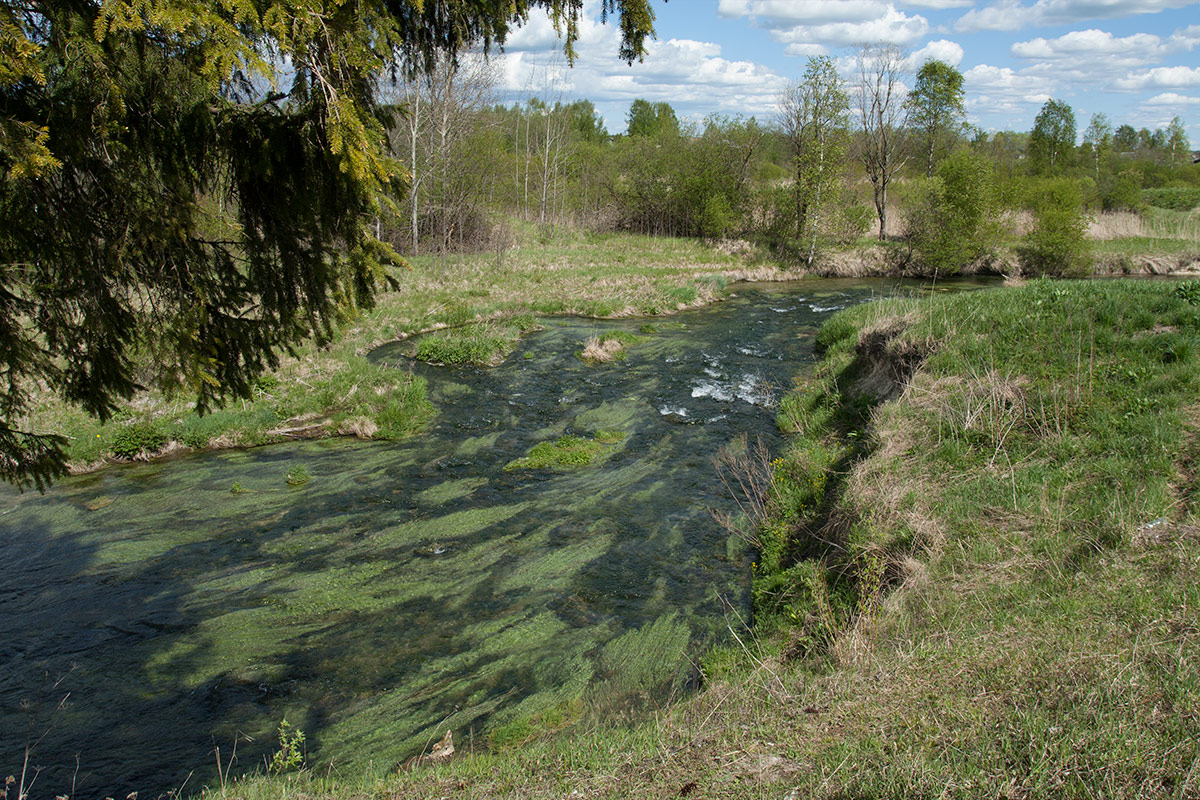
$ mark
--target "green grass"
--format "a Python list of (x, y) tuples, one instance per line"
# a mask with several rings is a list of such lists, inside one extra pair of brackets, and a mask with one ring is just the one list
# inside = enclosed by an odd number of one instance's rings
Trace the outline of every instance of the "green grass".
[(461, 327), (437, 331), (420, 336), (416, 341), (415, 358), (435, 364), (488, 366), (498, 364), (512, 351), (521, 336), (539, 327), (530, 315), (511, 318), (510, 324), (491, 322), (465, 325)]
[(1114, 239), (1094, 241), (1092, 245), (1096, 255), (1111, 254), (1121, 254), (1131, 256), (1147, 256), (1185, 254), (1191, 253), (1200, 254), (1200, 243), (1191, 240), (1142, 236), (1131, 236)]

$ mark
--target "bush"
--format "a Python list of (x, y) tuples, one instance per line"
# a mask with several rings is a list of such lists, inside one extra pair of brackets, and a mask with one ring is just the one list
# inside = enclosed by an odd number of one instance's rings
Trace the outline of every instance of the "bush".
[(1141, 191), (1141, 199), (1148, 205), (1159, 208), (1178, 211), (1189, 211), (1200, 206), (1200, 188), (1192, 187), (1171, 187), (1169, 188), (1147, 189)]
[(1086, 238), (1087, 218), (1083, 210), (1081, 191), (1077, 183), (1068, 179), (1059, 179), (1045, 182), (1041, 196), (1035, 199), (1033, 228), (1018, 247), (1018, 254), (1023, 272), (1030, 275), (1081, 276), (1089, 273), (1092, 262), (1091, 248)]
[(1122, 171), (1117, 176), (1107, 175), (1102, 177), (1098, 189), (1103, 210), (1108, 211), (1138, 211), (1144, 204), (1142, 188), (1143, 177), (1141, 172), (1133, 168), (1129, 168)]
[(966, 150), (961, 150), (951, 155), (939, 165), (936, 176), (921, 183), (914, 194), (908, 225), (907, 237), (920, 263), (936, 274), (953, 275), (991, 251), (999, 241), (1000, 229), (996, 221), (997, 202), (994, 178), (990, 164), (983, 157)]
[(837, 243), (844, 246), (852, 244), (865, 235), (876, 218), (874, 209), (864, 204), (856, 204), (841, 209), (832, 221), (832, 235)]
[(169, 439), (164, 427), (157, 421), (146, 420), (132, 423), (121, 427), (113, 437), (111, 447), (113, 454), (121, 458), (131, 459), (139, 455), (153, 453), (166, 445)]

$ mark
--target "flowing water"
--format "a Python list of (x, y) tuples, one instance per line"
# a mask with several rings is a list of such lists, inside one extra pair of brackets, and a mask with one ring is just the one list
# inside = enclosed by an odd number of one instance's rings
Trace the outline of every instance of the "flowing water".
[[(427, 375), (438, 416), (429, 431), (404, 442), (319, 441), (199, 454), (158, 463), (121, 466), (63, 481), (44, 495), (0, 490), (0, 773), (19, 773), (27, 743), (36, 742), (28, 765), (41, 769), (34, 794), (85, 798), (198, 790), (217, 781), (216, 751), (226, 763), (236, 747), (235, 773), (254, 768), (278, 745), (275, 730), (283, 718), (306, 733), (309, 760), (346, 772), (393, 767), (453, 729), (459, 747), (471, 738), (514, 736), (584, 713), (661, 702), (688, 684), (696, 652), (748, 618), (749, 553), (712, 520), (709, 509), (730, 506), (710, 462), (713, 452), (743, 434), (775, 441), (772, 405), (811, 356), (814, 330), (833, 310), (895, 290), (895, 282), (825, 282), (747, 289), (720, 305), (662, 320), (547, 320), (503, 365), (490, 369), (442, 369), (409, 364), (390, 346), (373, 357)], [(568, 434), (589, 438), (601, 431), (597, 462), (572, 469), (506, 469), (535, 445)], [(589, 337), (616, 329), (643, 337), (620, 362), (588, 366), (575, 355)], [(286, 480), (299, 466), (312, 477), (300, 486)]]

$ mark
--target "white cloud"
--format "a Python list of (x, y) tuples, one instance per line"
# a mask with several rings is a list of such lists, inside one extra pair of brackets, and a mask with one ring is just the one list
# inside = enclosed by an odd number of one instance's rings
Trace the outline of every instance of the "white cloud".
[(780, 30), (797, 26), (866, 21), (876, 18), (884, 12), (887, 4), (878, 0), (720, 0), (717, 13), (726, 17), (749, 17), (757, 26), (774, 30)]
[(1007, 120), (1005, 127), (1020, 130), (1026, 127), (1024, 120), (1031, 119), (1037, 109), (1052, 97), (1053, 83), (1044, 77), (1020, 73), (1008, 67), (999, 67), (988, 65), (979, 65), (964, 72), (964, 86), (968, 111), (974, 117), (997, 115)]
[(797, 57), (809, 57), (814, 56), (825, 55), (829, 52), (823, 45), (806, 43), (794, 43), (786, 46), (784, 50), (785, 55)]
[(932, 9), (935, 10), (941, 10), (972, 6), (974, 5), (974, 0), (907, 0), (906, 5)]
[(1186, 96), (1171, 92), (1167, 92), (1152, 97), (1145, 101), (1143, 105), (1150, 106), (1168, 106), (1200, 105), (1200, 97)]
[(1172, 66), (1170, 67), (1158, 67), (1138, 73), (1129, 73), (1124, 77), (1111, 82), (1111, 88), (1121, 91), (1139, 91), (1163, 88), (1181, 88), (1200, 87), (1200, 67)]
[(1021, 58), (1055, 63), (1056, 66), (1090, 64), (1103, 65), (1109, 68), (1134, 66), (1152, 63), (1161, 59), (1167, 53), (1167, 45), (1161, 38), (1153, 34), (1139, 33), (1121, 38), (1115, 37), (1110, 33), (1096, 29), (1074, 31), (1052, 40), (1038, 38), (1028, 41), (1014, 43), (1011, 48), (1012, 55)]
[(848, 46), (863, 42), (876, 42), (901, 45), (909, 45), (928, 34), (930, 27), (926, 18), (919, 15), (911, 17), (889, 4), (878, 17), (860, 21), (845, 21), (795, 26), (791, 28), (772, 31), (772, 37), (781, 42), (792, 44), (821, 44), (833, 46)]
[[(928, 19), (919, 15), (909, 15), (885, 0), (720, 0), (717, 13), (728, 18), (747, 18), (753, 26), (767, 30), (775, 40), (787, 45), (786, 54), (807, 55), (809, 51), (792, 45), (815, 46), (842, 46), (865, 42), (881, 42), (905, 45), (913, 43), (926, 35), (930, 29)], [(917, 0), (912, 4), (938, 9), (970, 4), (971, 0)]]
[(647, 53), (644, 62), (627, 65), (616, 57), (621, 33), (613, 24), (601, 25), (594, 12), (581, 17), (575, 67), (568, 68), (561, 53), (561, 42), (550, 38), (554, 29), (542, 11), (531, 14), (528, 26), (514, 33), (499, 60), (504, 70), (504, 86), (513, 100), (535, 94), (570, 100), (577, 97), (591, 99), (605, 114), (610, 130), (622, 129), (624, 110), (634, 98), (669, 102), (681, 117), (698, 118), (710, 113), (773, 115), (777, 97), (786, 84), (786, 79), (758, 63), (722, 58), (720, 44), (686, 39), (647, 42)]
[(1054, 25), (1068, 25), (1087, 20), (1106, 19), (1158, 12), (1190, 5), (1196, 0), (1039, 0), (1031, 5), (1023, 5), (1017, 0), (1000, 0), (992, 5), (967, 12), (954, 24), (957, 32), (972, 32), (984, 30), (1011, 31), (1028, 27)]
[(942, 61), (954, 67), (958, 66), (964, 58), (964, 50), (958, 43), (943, 39), (929, 42), (925, 46), (911, 54), (908, 59), (909, 69), (915, 72), (926, 62), (934, 59)]

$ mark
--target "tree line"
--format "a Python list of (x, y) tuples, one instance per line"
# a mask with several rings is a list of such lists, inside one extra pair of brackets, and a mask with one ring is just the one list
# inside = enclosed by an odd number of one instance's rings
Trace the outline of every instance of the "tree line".
[[(1104, 114), (1095, 114), (1079, 139), (1074, 111), (1060, 99), (1047, 100), (1029, 131), (987, 133), (967, 123), (963, 74), (936, 58), (910, 71), (908, 56), (894, 46), (876, 45), (858, 48), (853, 76), (841, 75), (831, 57), (810, 57), (803, 75), (780, 94), (777, 115), (768, 120), (714, 115), (697, 124), (682, 120), (668, 103), (635, 99), (627, 112), (625, 133), (610, 134), (590, 100), (564, 101), (549, 85), (510, 105), (496, 104), (496, 71), (483, 60), (434, 71), (396, 94), (393, 144), (407, 159), (413, 175), (408, 218), (385, 221), (386, 237), (406, 253), (440, 253), (506, 247), (512, 219), (547, 226), (565, 224), (659, 235), (747, 238), (773, 249), (782, 259), (810, 265), (831, 247), (853, 243), (871, 229), (879, 240), (907, 242), (906, 255), (935, 271), (958, 270), (993, 246), (1001, 231), (993, 224), (1001, 210), (1024, 211), (1045, 227), (1045, 240), (1079, 235), (1085, 212), (1141, 209), (1150, 189), (1185, 203), (1200, 182), (1181, 118), (1156, 131), (1114, 125)], [(1070, 269), (1071, 265), (1029, 252), (1029, 268)]]

